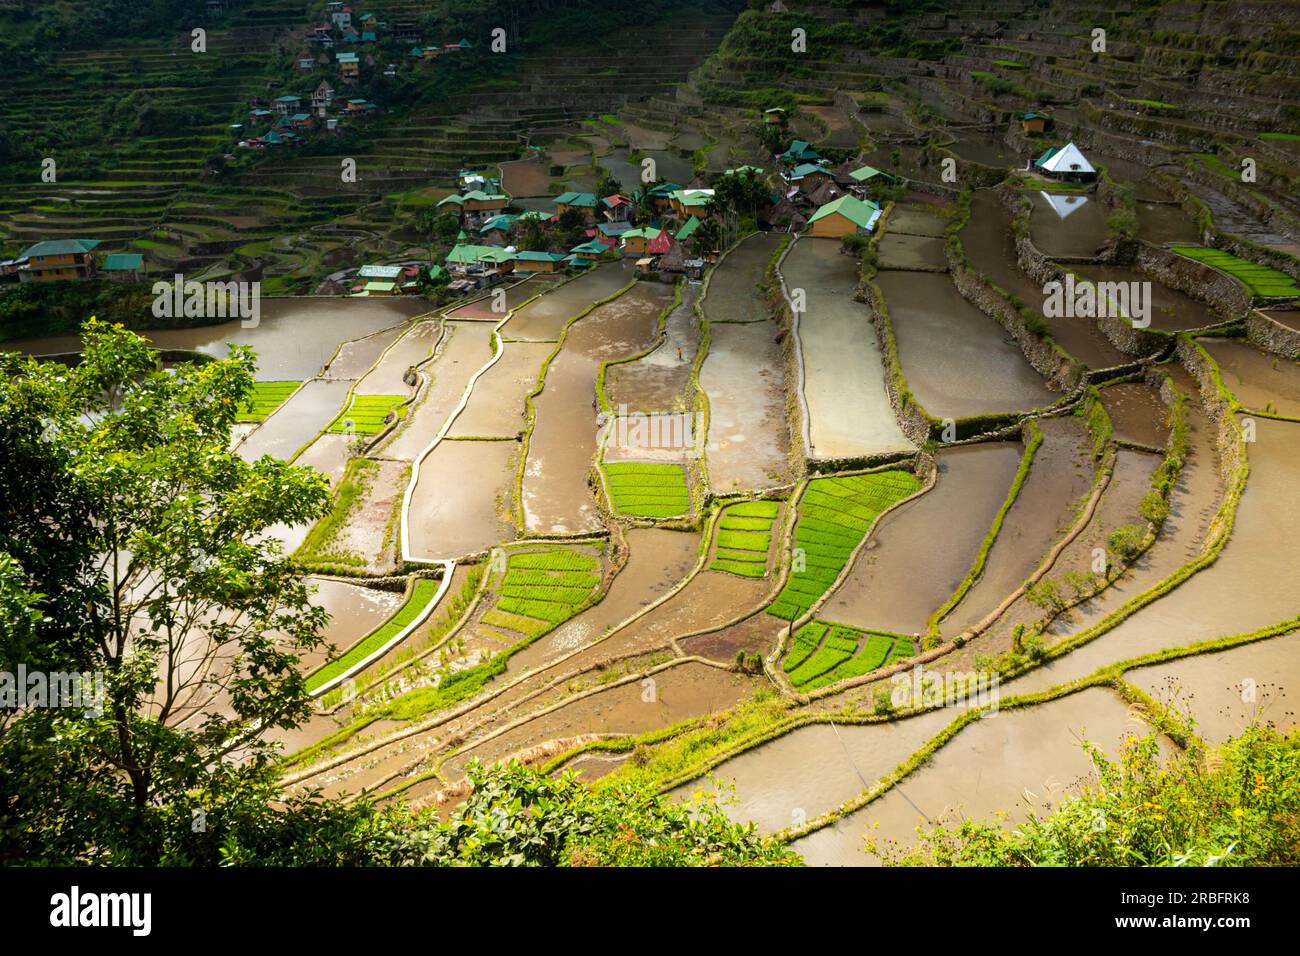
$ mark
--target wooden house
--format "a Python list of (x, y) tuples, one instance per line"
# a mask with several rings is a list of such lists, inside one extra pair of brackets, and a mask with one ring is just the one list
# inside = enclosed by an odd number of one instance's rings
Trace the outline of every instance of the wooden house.
[(868, 235), (873, 229), (876, 221), (880, 214), (880, 208), (873, 203), (861, 200), (853, 196), (845, 195), (821, 207), (808, 220), (809, 233), (814, 236), (836, 238), (848, 235)]
[(95, 277), (98, 270), (94, 250), (100, 244), (100, 240), (80, 239), (61, 239), (38, 242), (21, 254), (28, 260), (28, 268), (19, 274), (22, 281), (44, 281), (81, 280)]

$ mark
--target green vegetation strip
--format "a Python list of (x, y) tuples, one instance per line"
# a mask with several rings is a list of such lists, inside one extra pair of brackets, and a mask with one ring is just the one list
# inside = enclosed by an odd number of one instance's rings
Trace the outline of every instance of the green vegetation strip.
[(778, 596), (767, 609), (768, 613), (786, 620), (793, 620), (805, 613), (833, 584), (880, 514), (892, 505), (918, 491), (921, 482), (911, 473), (896, 469), (862, 475), (814, 479), (809, 482), (800, 502), (800, 512), (794, 535), (796, 554), (789, 578)]
[(382, 431), (388, 422), (389, 416), (396, 410), (395, 416), (398, 421), (405, 416), (406, 408), (404, 404), (407, 396), (393, 395), (353, 395), (348, 405), (327, 428), (330, 433), (353, 433), (361, 435), (375, 435)]
[(254, 383), (253, 389), (246, 406), (239, 413), (238, 422), (259, 422), (268, 417), (303, 383), (299, 381), (259, 381)]
[(710, 569), (733, 573), (744, 577), (761, 578), (766, 574), (767, 557), (771, 541), (773, 523), (780, 510), (780, 502), (763, 500), (738, 503), (725, 508), (718, 525), (717, 546)]
[(690, 510), (690, 495), (684, 467), (676, 464), (625, 462), (603, 464), (613, 505), (619, 513), (635, 517), (660, 518), (680, 516)]
[(1275, 298), (1300, 296), (1300, 287), (1294, 278), (1284, 272), (1243, 259), (1221, 250), (1207, 247), (1186, 245), (1174, 245), (1170, 248), (1178, 254), (1206, 264), (1227, 273), (1242, 282), (1254, 295)]
[(307, 680), (307, 691), (312, 693), (365, 659), (395, 637), (418, 618), (439, 590), (440, 580), (421, 578), (416, 580), (414, 586), (403, 605), (381, 626), (348, 649), (343, 655), (331, 661), (309, 676)]
[(810, 622), (796, 631), (789, 651), (782, 666), (794, 686), (803, 690), (811, 690), (870, 672), (880, 667), (914, 656), (917, 652), (915, 641), (910, 637), (883, 632), (865, 630), (818, 619)]

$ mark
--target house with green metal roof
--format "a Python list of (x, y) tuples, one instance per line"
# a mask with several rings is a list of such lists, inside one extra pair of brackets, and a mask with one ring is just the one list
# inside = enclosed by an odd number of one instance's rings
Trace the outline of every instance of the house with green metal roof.
[(808, 163), (801, 163), (782, 176), (788, 185), (796, 186), (806, 192), (810, 192), (827, 182), (833, 181), (834, 177), (831, 171), (818, 164)]
[(875, 168), (869, 165), (864, 165), (850, 172), (848, 176), (859, 183), (866, 183), (878, 177), (882, 177), (887, 181), (894, 181), (895, 177), (888, 173)]
[(640, 256), (646, 254), (650, 242), (658, 238), (663, 231), (660, 227), (645, 226), (628, 230), (620, 236), (620, 242), (623, 252), (628, 255), (635, 255)]
[(701, 221), (698, 217), (691, 215), (681, 227), (676, 232), (674, 238), (679, 241), (686, 241), (699, 228)]
[(532, 273), (550, 273), (559, 271), (565, 258), (564, 254), (541, 251), (518, 251), (512, 254), (511, 263), (515, 272)]
[(123, 281), (138, 279), (143, 266), (143, 255), (139, 253), (112, 253), (105, 256), (101, 269), (108, 278)]
[(834, 238), (850, 235), (864, 235), (872, 231), (876, 221), (880, 215), (880, 209), (875, 203), (862, 200), (850, 195), (844, 195), (820, 207), (808, 220), (809, 235)]
[(669, 204), (674, 214), (683, 218), (692, 215), (707, 216), (708, 207), (715, 194), (713, 189), (678, 189), (669, 195)]
[(600, 258), (613, 248), (593, 238), (585, 243), (575, 246), (570, 250), (571, 254), (580, 259), (592, 261)]
[(599, 201), (595, 194), (572, 191), (568, 191), (555, 198), (555, 212), (558, 217), (571, 210), (579, 211), (588, 221), (594, 220)]
[(101, 240), (83, 239), (60, 239), (39, 242), (29, 247), (20, 258), (28, 258), (28, 268), (18, 273), (21, 281), (51, 281), (88, 279), (96, 276), (97, 266), (94, 251)]
[(794, 140), (786, 151), (780, 157), (783, 162), (789, 164), (796, 164), (816, 161), (823, 157), (807, 142), (802, 140)]

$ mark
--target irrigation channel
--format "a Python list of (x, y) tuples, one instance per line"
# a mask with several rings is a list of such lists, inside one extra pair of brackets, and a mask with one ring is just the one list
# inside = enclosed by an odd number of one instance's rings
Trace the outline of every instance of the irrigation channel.
[[(1263, 710), (1287, 725), (1286, 691), (1300, 674), (1300, 592), (1287, 585), (1300, 558), (1300, 364), (1247, 338), (1244, 325), (1194, 289), (1155, 282), (1150, 337), (1139, 346), (1088, 320), (1049, 319), (1037, 335), (1008, 324), (1012, 299), (1038, 309), (1042, 288), (1021, 269), (1010, 203), (990, 189), (960, 199), (890, 204), (867, 269), (833, 240), (762, 232), (740, 239), (696, 282), (639, 276), (630, 263), (603, 263), (571, 278), (536, 277), (438, 311), (404, 299), (273, 300), (256, 329), (228, 325), (147, 333), (157, 346), (219, 355), (236, 343), (257, 351), (260, 408), (235, 434), (237, 451), (320, 468), (337, 493), (332, 511), (313, 528), (275, 529), (330, 613), (326, 649), (302, 661), (319, 709), (305, 726), (279, 735), (288, 785), (448, 808), (464, 797), (467, 764), (515, 757), (592, 783), (643, 773), (676, 799), (722, 786), (730, 815), (787, 837), (810, 864), (874, 864), (865, 835), (906, 847), (917, 827), (956, 812), (1012, 823), (1053, 808), (1093, 780), (1084, 738), (1114, 754), (1125, 735), (1152, 731), (1166, 706), (1188, 711), (1205, 741), (1223, 741)], [(1029, 192), (1026, 237), (1049, 259), (1091, 281), (1152, 281), (1152, 276), (1098, 256), (1107, 232), (1104, 204), (1089, 198)], [(919, 668), (936, 675), (995, 675), (996, 697), (893, 702)], [(685, 444), (635, 438), (628, 424), (678, 415), (702, 431)], [(1180, 239), (1180, 222), (1156, 193), (1144, 227), (1168, 242)], [(953, 147), (967, 161), (1001, 161), (1000, 143), (970, 135)], [(31, 355), (77, 351), (75, 337), (15, 342)], [(1262, 688), (1263, 704), (1244, 709), (1230, 687), (1247, 680)], [(602, 165), (628, 175), (626, 151), (613, 152)]]

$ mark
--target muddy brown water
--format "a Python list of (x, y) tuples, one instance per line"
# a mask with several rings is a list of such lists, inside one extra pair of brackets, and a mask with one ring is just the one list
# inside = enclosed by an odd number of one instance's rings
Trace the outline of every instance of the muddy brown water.
[(707, 450), (707, 464), (712, 487), (718, 492), (767, 489), (788, 482), (790, 436), (786, 418), (786, 383), (782, 350), (776, 339), (776, 327), (770, 322), (742, 324), (716, 324), (711, 327), (709, 351), (700, 370), (699, 382), (708, 397), (710, 413)]
[(491, 357), (491, 328), (487, 323), (471, 322), (446, 322), (446, 332), (435, 358), (420, 368), (428, 380), (403, 421), (374, 450), (373, 455), (413, 462), (428, 446), (459, 404), (471, 379)]
[[(428, 311), (428, 304), (420, 299), (399, 297), (385, 298), (303, 298), (263, 298), (259, 324), (254, 328), (244, 328), (238, 320), (198, 328), (153, 330), (142, 332), (156, 347), (167, 349), (189, 349), (224, 358), (230, 345), (248, 345), (257, 354), (258, 380), (303, 380), (316, 376), (341, 344), (405, 322), (412, 316)], [(17, 340), (4, 344), (3, 348), (35, 355), (80, 350), (80, 336), (69, 335), (37, 339)]]
[(364, 587), (330, 579), (308, 578), (307, 582), (318, 589), (311, 599), (311, 604), (324, 608), (332, 618), (321, 634), (326, 642), (335, 648), (332, 654), (326, 646), (302, 656), (305, 670), (311, 671), (326, 661), (340, 655), (356, 642), (386, 621), (403, 602), (403, 592)]
[[(652, 179), (661, 178), (671, 182), (688, 183), (693, 175), (691, 161), (672, 150), (661, 148), (642, 148), (643, 157), (654, 161)], [(626, 147), (619, 147), (598, 160), (601, 167), (620, 183), (624, 193), (630, 193), (641, 186), (644, 166), (639, 162), (630, 162), (630, 150)]]
[(829, 459), (908, 451), (914, 447), (899, 427), (887, 394), (884, 367), (867, 307), (852, 298), (859, 277), (856, 259), (840, 253), (838, 243), (828, 240), (805, 238), (797, 242), (782, 262), (782, 274), (791, 296), (803, 290), (807, 309), (799, 317), (798, 332), (803, 354), (804, 391), (808, 407), (811, 457)]
[(533, 277), (494, 287), (488, 294), (448, 313), (447, 318), (455, 320), (478, 320), (496, 323), (505, 318), (507, 313), (533, 297), (549, 291), (556, 280), (543, 276)]
[(750, 236), (729, 251), (709, 275), (706, 293), (701, 304), (706, 318), (710, 323), (763, 321), (768, 314), (769, 308), (765, 290), (759, 287), (764, 284), (767, 266), (782, 237), (780, 233), (760, 233)]
[(838, 623), (908, 634), (924, 632), (928, 618), (954, 591), (968, 571), (996, 513), (1006, 497), (1024, 449), (1017, 443), (1002, 442), (960, 447), (941, 452), (938, 458), (939, 480), (927, 493), (895, 510), (881, 520), (841, 586), (829, 598), (818, 616)]
[(924, 273), (894, 271), (880, 273), (875, 280), (889, 308), (907, 383), (929, 415), (942, 418), (1034, 409), (1051, 403), (1057, 396), (1048, 389), (1003, 328), (964, 299), (948, 277)]
[(595, 302), (615, 293), (632, 279), (634, 266), (625, 262), (602, 264), (519, 309), (501, 331), (506, 339), (521, 339), (555, 341), (568, 322)]
[(1297, 725), (1296, 702), (1300, 695), (1300, 631), (1223, 651), (1128, 671), (1124, 677), (1162, 703), (1173, 707), (1195, 719), (1197, 734), (1212, 745), (1240, 735), (1253, 723), (1271, 723), (1285, 733)]
[(980, 622), (1029, 577), (1075, 520), (1075, 508), (1090, 489), (1092, 474), (1090, 445), (1085, 430), (1078, 419), (1069, 416), (1042, 420), (1039, 424), (1044, 436), (1015, 502), (1005, 516), (1000, 532), (988, 555), (983, 572), (962, 601), (942, 622), (941, 633), (950, 637)]
[(1030, 235), (1036, 247), (1049, 257), (1092, 257), (1108, 237), (1107, 220), (1110, 208), (1093, 198), (1081, 195), (1049, 194), (1050, 199), (1038, 190), (1026, 194), (1031, 198)]
[(1143, 382), (1127, 382), (1107, 387), (1101, 391), (1102, 402), (1112, 421), (1116, 437), (1146, 445), (1163, 448), (1169, 436), (1168, 414), (1169, 410), (1154, 387)]
[(1300, 310), (1277, 310), (1262, 313), (1288, 328), (1300, 331)]
[(526, 396), (535, 386), (544, 361), (554, 347), (551, 343), (507, 342), (501, 356), (491, 368), (477, 379), (467, 405), (455, 419), (448, 433), (452, 437), (516, 436), (525, 426)]
[(602, 525), (587, 478), (597, 449), (597, 432), (595, 387), (600, 363), (645, 350), (653, 340), (659, 317), (672, 296), (672, 286), (654, 282), (639, 282), (628, 291), (577, 321), (567, 332), (563, 346), (549, 366), (542, 392), (535, 398), (536, 420), (530, 441), (522, 491), (525, 520), (528, 531), (562, 533), (598, 530)]
[(1123, 701), (1109, 689), (1093, 688), (1035, 707), (1003, 712), (967, 726), (925, 765), (884, 796), (837, 822), (791, 844), (809, 865), (836, 866), (874, 865), (880, 862), (862, 850), (869, 827), (877, 840), (908, 848), (916, 842), (915, 826), (955, 815), (1015, 826), (1031, 811), (1042, 815), (1095, 779), (1093, 764), (1080, 745), (1081, 738), (1093, 741), (1113, 759), (1126, 735), (1147, 733), (1146, 725), (1133, 722)]
[(1291, 417), (1300, 417), (1300, 364), (1281, 356), (1262, 352), (1247, 343), (1237, 340), (1202, 338), (1197, 342), (1206, 349), (1219, 367), (1224, 382), (1246, 408), (1258, 411), (1271, 411)]
[(318, 432), (330, 423), (343, 408), (351, 385), (351, 381), (314, 379), (307, 382), (273, 413), (238, 446), (237, 452), (249, 462), (267, 454), (285, 461), (314, 439)]
[(919, 269), (942, 270), (947, 268), (947, 262), (944, 239), (940, 237), (895, 234), (892, 230), (883, 236), (878, 245), (879, 263), (881, 269)]
[[(1035, 284), (1019, 269), (1009, 213), (992, 190), (983, 189), (973, 193), (970, 220), (959, 234), (966, 255), (973, 267), (1010, 295), (1019, 297), (1025, 304), (1041, 313), (1045, 296), (1041, 287)], [(1069, 354), (1090, 367), (1104, 369), (1129, 361), (1091, 322), (1073, 318), (1046, 318), (1051, 335)]]
[(509, 518), (510, 489), (514, 479), (514, 462), (521, 446), (516, 441), (450, 441), (444, 440), (421, 462), (418, 479), (410, 504), (410, 553), (423, 560), (451, 559), (478, 552), (514, 538), (514, 530)]
[(416, 365), (429, 357), (440, 336), (441, 324), (435, 321), (424, 321), (415, 324), (380, 358), (374, 368), (358, 382), (355, 391), (360, 394), (405, 395), (411, 393), (411, 387), (406, 384), (404, 378), (409, 368)]
[(747, 655), (757, 654), (765, 657), (774, 649), (777, 637), (786, 622), (764, 612), (760, 612), (738, 623), (717, 631), (683, 639), (679, 643), (686, 654), (703, 657), (723, 663), (733, 663), (738, 652), (743, 652)]
[(1201, 328), (1222, 323), (1225, 319), (1211, 310), (1203, 303), (1185, 294), (1172, 289), (1133, 270), (1115, 266), (1077, 265), (1073, 270), (1096, 282), (1144, 283), (1143, 289), (1149, 287), (1151, 297), (1150, 328), (1175, 332)]
[(1232, 535), (1215, 562), (1104, 634), (1008, 685), (1017, 693), (1044, 689), (1087, 675), (1105, 664), (1158, 650), (1253, 630), (1300, 615), (1300, 591), (1289, 585), (1300, 557), (1300, 502), (1294, 492), (1300, 477), (1300, 424), (1256, 418), (1256, 441), (1247, 445), (1251, 472), (1237, 509)]
[(1140, 200), (1137, 207), (1138, 231), (1138, 238), (1157, 244), (1164, 244), (1180, 242), (1197, 242), (1201, 240), (1200, 232), (1187, 214), (1177, 204), (1161, 202), (1145, 202)]
[(403, 326), (377, 332), (365, 337), (344, 343), (325, 369), (323, 377), (330, 379), (355, 381), (366, 375), (375, 365), (388, 347), (396, 342), (410, 326)]
[(900, 233), (916, 236), (943, 237), (949, 221), (945, 218), (921, 208), (906, 206), (896, 206), (890, 213), (887, 224), (887, 229), (890, 234)]
[(614, 409), (624, 406), (631, 412), (659, 412), (682, 411), (687, 409), (690, 390), (691, 372), (698, 347), (698, 330), (693, 306), (700, 287), (686, 283), (682, 288), (681, 302), (668, 316), (665, 323), (665, 339), (655, 351), (638, 360), (608, 367), (605, 380), (606, 398)]
[(669, 793), (671, 800), (686, 800), (699, 791), (722, 793), (726, 815), (738, 822), (754, 822), (763, 833), (772, 833), (820, 815), (849, 800), (893, 771), (899, 764), (928, 741), (957, 715), (943, 711), (935, 711), (910, 718), (874, 725), (837, 725), (822, 723), (799, 728), (717, 765), (707, 776), (679, 786)]
[(442, 774), (450, 780), (461, 775), (468, 760), (475, 756), (487, 764), (553, 739), (592, 733), (629, 734), (641, 733), (728, 708), (749, 695), (760, 684), (756, 679), (700, 663), (688, 662), (658, 672), (650, 679), (651, 684), (638, 681), (605, 690), (571, 702), (453, 757), (442, 766)]
[(301, 466), (310, 466), (327, 475), (332, 485), (336, 486), (344, 473), (350, 456), (348, 447), (350, 440), (348, 435), (327, 433), (321, 435), (299, 455), (294, 464)]

